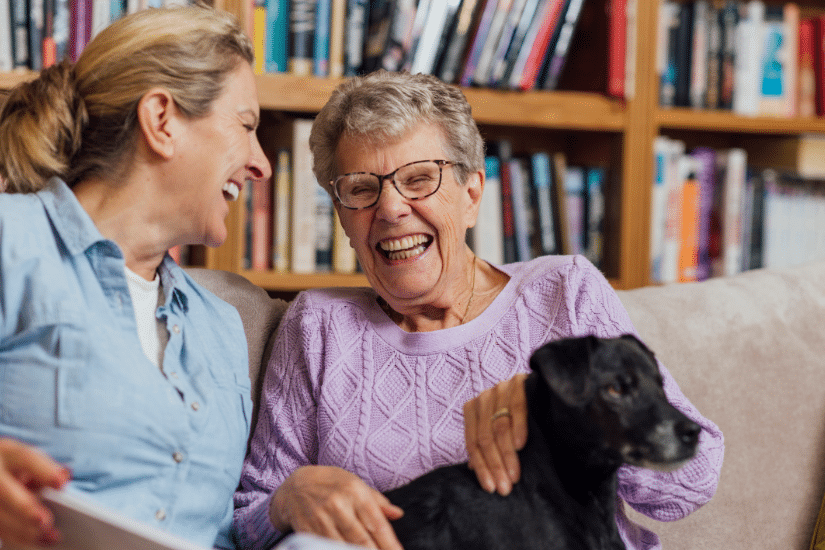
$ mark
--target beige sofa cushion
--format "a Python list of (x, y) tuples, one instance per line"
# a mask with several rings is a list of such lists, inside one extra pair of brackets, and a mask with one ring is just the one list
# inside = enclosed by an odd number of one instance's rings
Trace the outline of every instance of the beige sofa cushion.
[(684, 393), (704, 415), (718, 424), (725, 435), (726, 452), (718, 491), (710, 503), (684, 520), (662, 525), (636, 514), (632, 515), (661, 535), (664, 550), (745, 549), (774, 550), (807, 549), (825, 486), (825, 262), (779, 271), (756, 271), (725, 279), (714, 279), (700, 283), (645, 288), (618, 293), (641, 336), (674, 375)]

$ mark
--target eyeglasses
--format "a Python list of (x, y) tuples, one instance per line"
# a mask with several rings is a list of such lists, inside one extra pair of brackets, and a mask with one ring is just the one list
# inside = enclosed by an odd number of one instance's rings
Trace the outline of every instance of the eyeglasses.
[(366, 172), (354, 172), (340, 176), (331, 182), (335, 195), (342, 205), (349, 209), (362, 209), (371, 207), (378, 202), (383, 186), (383, 180), (390, 179), (398, 192), (404, 197), (410, 200), (418, 200), (435, 194), (440, 188), (442, 177), (442, 167), (450, 165), (457, 165), (458, 163), (442, 160), (423, 160), (413, 162), (402, 166), (390, 173), (382, 175)]

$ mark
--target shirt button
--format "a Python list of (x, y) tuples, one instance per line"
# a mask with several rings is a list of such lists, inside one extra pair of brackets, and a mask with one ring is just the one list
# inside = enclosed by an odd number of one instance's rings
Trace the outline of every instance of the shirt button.
[(193, 410), (194, 411), (198, 411), (200, 408), (200, 406), (198, 402), (194, 402), (190, 405)]
[(166, 513), (164, 509), (158, 509), (155, 514), (155, 516), (156, 520), (161, 521), (165, 520), (166, 518)]
[(172, 330), (175, 334), (179, 334), (181, 331), (180, 327), (177, 325), (173, 325)]
[(182, 453), (180, 452), (174, 452), (172, 456), (173, 460), (177, 463), (181, 463), (183, 461), (184, 457)]

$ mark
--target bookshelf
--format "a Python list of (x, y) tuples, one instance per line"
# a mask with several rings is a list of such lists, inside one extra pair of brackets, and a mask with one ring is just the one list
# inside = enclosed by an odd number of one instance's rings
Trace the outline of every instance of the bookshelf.
[[(606, 187), (604, 245), (605, 257), (602, 269), (615, 288), (626, 289), (651, 284), (649, 255), (651, 204), (651, 183), (653, 179), (653, 140), (659, 135), (677, 136), (693, 144), (735, 146), (746, 137), (768, 140), (783, 136), (825, 132), (825, 118), (744, 117), (730, 112), (660, 107), (656, 56), (659, 10), (663, 0), (636, 0), (635, 93), (627, 100), (612, 99), (600, 91), (605, 87), (593, 80), (607, 71), (606, 33), (608, 0), (589, 0), (584, 4), (590, 11), (590, 24), (578, 28), (571, 55), (582, 59), (571, 57), (559, 90), (520, 92), (478, 88), (463, 88), (485, 139), (510, 138), (515, 150), (526, 153), (539, 148), (563, 151), (570, 162), (599, 163), (611, 167)], [(310, 287), (367, 285), (364, 275), (325, 273), (302, 274), (243, 270), (244, 216), (242, 205), (234, 202), (227, 219), (228, 237), (224, 246), (198, 254), (200, 265), (240, 273), (256, 284), (274, 292), (293, 293)], [(288, 131), (290, 119), (297, 117), (310, 117), (318, 111), (341, 79), (294, 76), (290, 74), (266, 74), (256, 77), (265, 136)], [(236, 14), (244, 21), (250, 20), (245, 1), (225, 0), (215, 4)], [(0, 73), (0, 90), (32, 77), (30, 72)], [(824, 11), (817, 0), (799, 0), (803, 14)]]

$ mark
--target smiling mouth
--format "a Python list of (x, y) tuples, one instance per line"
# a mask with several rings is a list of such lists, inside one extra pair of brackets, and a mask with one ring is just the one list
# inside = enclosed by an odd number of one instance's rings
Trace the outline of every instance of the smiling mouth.
[(240, 187), (236, 182), (230, 181), (224, 184), (222, 188), (223, 194), (227, 201), (234, 201), (238, 199), (240, 192)]
[(375, 248), (386, 258), (390, 260), (401, 260), (408, 259), (421, 254), (429, 247), (433, 240), (431, 236), (421, 234), (406, 236), (399, 239), (392, 239), (379, 242)]

